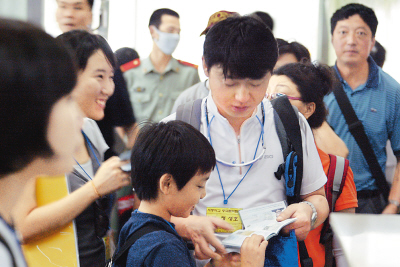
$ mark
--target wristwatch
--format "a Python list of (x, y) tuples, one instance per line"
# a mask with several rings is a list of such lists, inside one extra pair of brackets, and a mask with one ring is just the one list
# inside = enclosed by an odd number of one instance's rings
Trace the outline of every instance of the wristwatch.
[(389, 204), (392, 204), (396, 206), (397, 208), (397, 213), (399, 213), (400, 209), (400, 203), (398, 201), (394, 200), (389, 200)]
[(316, 222), (317, 218), (317, 212), (315, 208), (314, 204), (308, 201), (303, 201), (302, 203), (308, 204), (312, 209), (312, 213), (313, 211), (311, 218), (311, 229), (314, 229), (314, 226)]

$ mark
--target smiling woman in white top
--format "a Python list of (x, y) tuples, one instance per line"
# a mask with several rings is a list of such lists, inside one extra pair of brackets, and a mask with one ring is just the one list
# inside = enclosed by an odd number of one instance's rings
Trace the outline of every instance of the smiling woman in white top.
[(101, 120), (104, 116), (104, 109), (108, 98), (113, 94), (114, 88), (113, 78), (115, 63), (114, 54), (104, 38), (81, 30), (75, 30), (63, 34), (58, 37), (75, 55), (78, 69), (78, 82), (72, 94), (86, 118), (82, 132), (79, 136), (79, 145), (71, 157), (74, 161), (74, 170), (67, 175), (69, 186), (72, 192), (67, 197), (45, 206), (37, 207), (34, 192), (34, 181), (29, 186), (30, 193), (25, 197), (24, 205), (19, 210), (18, 226), (22, 234), (23, 242), (29, 243), (52, 233), (74, 220), (76, 225), (77, 231), (80, 266), (105, 266), (105, 249), (103, 239), (109, 227), (108, 217), (112, 199), (107, 196), (123, 186), (129, 185), (130, 180), (127, 173), (121, 170), (122, 163), (118, 157), (113, 157), (103, 162), (104, 151), (108, 148), (94, 120)]

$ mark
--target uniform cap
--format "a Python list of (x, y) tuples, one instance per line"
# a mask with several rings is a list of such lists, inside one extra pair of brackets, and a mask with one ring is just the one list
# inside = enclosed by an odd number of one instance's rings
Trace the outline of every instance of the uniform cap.
[(200, 35), (200, 36), (206, 34), (211, 27), (215, 25), (215, 24), (228, 18), (229, 17), (236, 16), (240, 15), (236, 12), (231, 12), (223, 10), (221, 11), (216, 12), (210, 16), (207, 27), (206, 28)]

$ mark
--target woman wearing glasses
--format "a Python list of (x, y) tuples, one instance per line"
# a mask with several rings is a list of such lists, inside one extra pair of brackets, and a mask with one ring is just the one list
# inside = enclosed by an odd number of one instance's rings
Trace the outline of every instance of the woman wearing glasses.
[[(317, 141), (317, 144), (324, 152), (340, 156), (346, 158), (349, 152), (347, 147), (343, 141), (338, 137), (330, 127), (326, 121), (323, 121), (322, 125), (317, 129), (313, 129), (314, 137)], [(311, 61), (310, 54), (306, 47), (301, 44), (297, 42), (288, 42), (282, 39), (277, 38), (278, 50), (279, 54), (277, 62), (274, 68), (275, 71), (286, 64)], [(292, 97), (288, 96), (288, 99), (297, 100)], [(330, 140), (328, 142), (324, 142), (324, 140)], [(323, 140), (319, 140), (322, 138)]]
[(69, 48), (75, 56), (78, 69), (78, 81), (73, 96), (86, 117), (80, 137), (80, 145), (74, 152), (74, 171), (68, 174), (68, 182), (72, 193), (60, 200), (49, 205), (37, 207), (34, 193), (35, 187), (34, 183), (31, 184), (23, 206), (20, 210), (19, 227), (24, 242), (28, 243), (53, 233), (73, 220), (75, 220), (77, 231), (80, 266), (105, 266), (105, 249), (103, 240), (109, 225), (106, 211), (111, 207), (110, 198), (106, 196), (129, 183), (129, 175), (121, 170), (122, 163), (118, 157), (112, 157), (103, 163), (103, 155), (108, 148), (94, 120), (101, 120), (104, 115), (104, 109), (108, 98), (113, 94), (114, 88), (113, 76), (114, 74), (115, 60), (113, 52), (105, 40), (100, 35), (94, 35), (82, 30), (75, 30), (62, 34), (57, 38)]
[[(325, 147), (335, 146), (338, 138), (334, 133), (332, 128), (323, 131), (328, 134), (322, 135), (318, 131), (325, 121), (327, 113), (323, 100), (325, 95), (330, 92), (335, 81), (330, 68), (325, 65), (315, 65), (308, 62), (306, 63), (292, 63), (285, 65), (274, 71), (269, 83), (266, 96), (270, 100), (280, 96), (286, 95), (292, 105), (297, 107), (299, 112), (303, 114), (312, 129), (320, 158), (326, 175), (331, 163)], [(341, 193), (338, 198), (335, 205), (335, 211), (354, 213), (357, 206), (357, 199), (356, 190), (353, 178), (353, 174), (349, 166), (347, 173), (346, 179)], [(308, 252), (313, 261), (314, 267), (325, 266), (325, 247), (319, 243), (322, 228), (323, 224), (310, 232), (305, 241), (307, 246)], [(345, 266), (341, 261), (343, 259), (340, 251), (334, 250), (337, 260), (338, 266)], [(333, 132), (331, 135), (328, 130)]]

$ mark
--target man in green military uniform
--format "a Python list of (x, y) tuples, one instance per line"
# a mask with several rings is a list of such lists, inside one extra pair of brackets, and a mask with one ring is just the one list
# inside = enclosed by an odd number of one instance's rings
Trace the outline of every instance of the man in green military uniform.
[(153, 39), (153, 48), (148, 58), (143, 60), (134, 62), (130, 62), (122, 66), (123, 71), (135, 115), (138, 121), (149, 120), (157, 122), (169, 115), (176, 99), (183, 90), (200, 81), (196, 65), (177, 60), (171, 55), (178, 44), (180, 36), (180, 29), (179, 16), (175, 11), (168, 9), (159, 9), (154, 11), (150, 19), (149, 26), (150, 32)]

